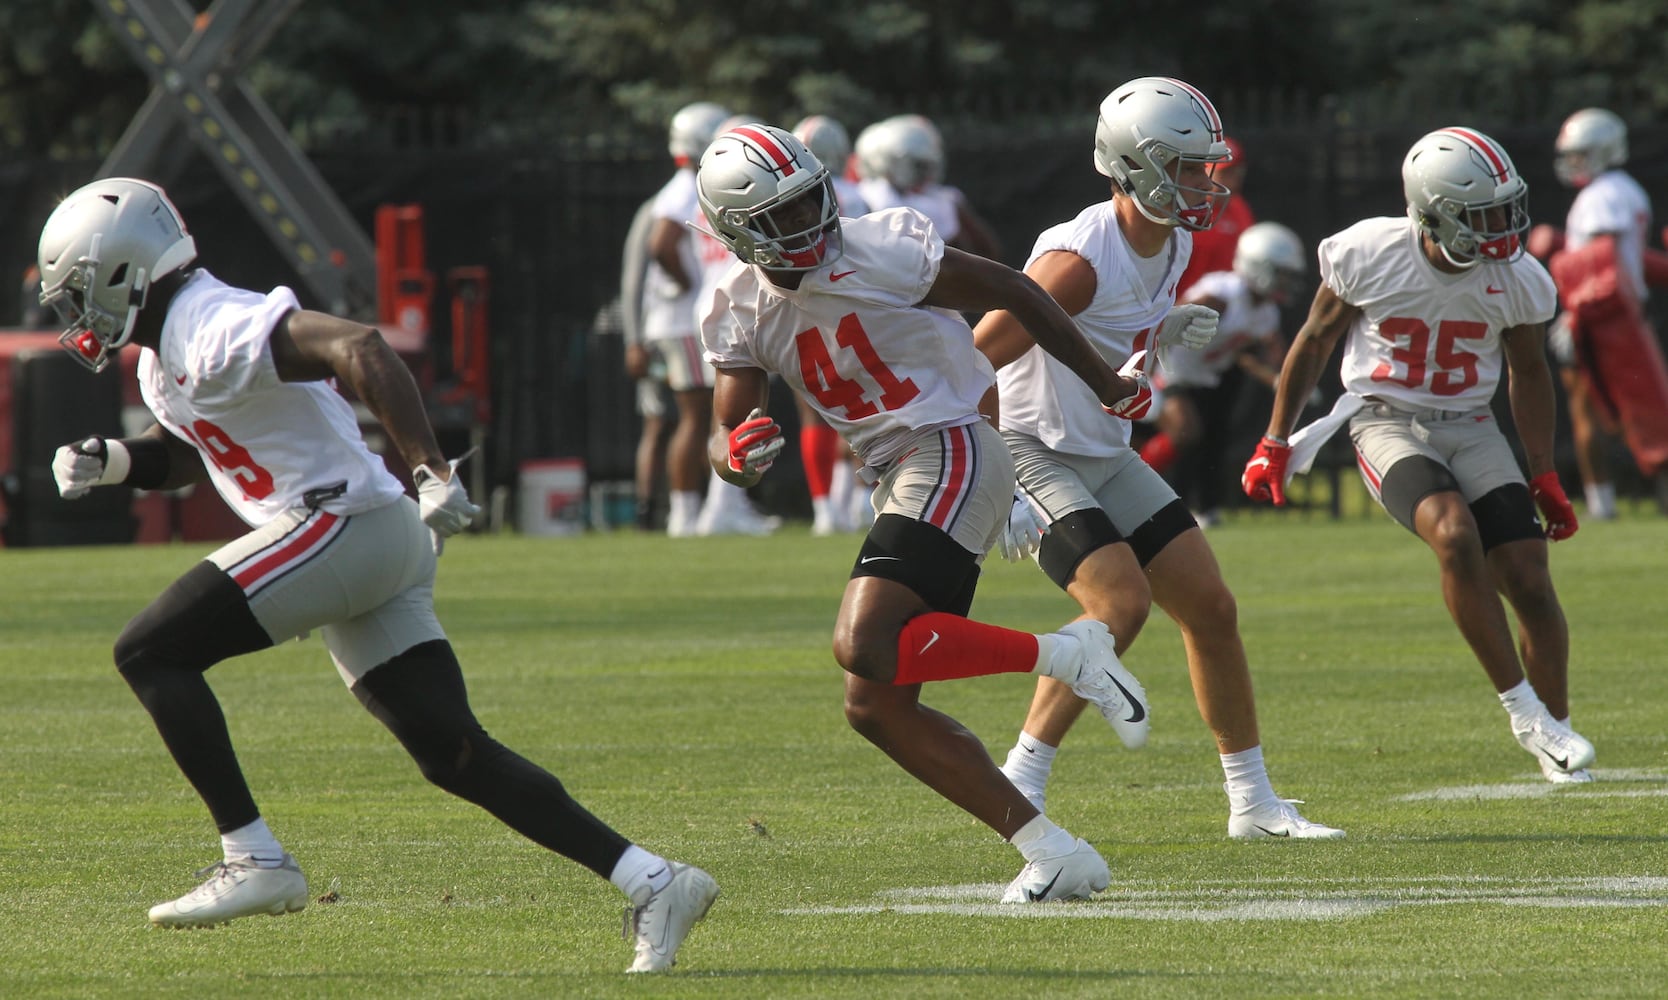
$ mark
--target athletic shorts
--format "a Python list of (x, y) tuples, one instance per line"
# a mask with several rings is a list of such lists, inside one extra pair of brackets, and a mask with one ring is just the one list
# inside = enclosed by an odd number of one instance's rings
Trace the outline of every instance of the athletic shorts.
[(420, 518), (415, 500), (405, 497), (382, 507), (348, 517), (300, 507), (286, 512), (268, 524), (225, 545), (207, 557), (242, 587), (254, 616), (275, 644), (319, 629), (344, 682), (351, 686), (365, 673), (419, 643), (446, 638), (433, 609), (433, 584), (437, 565), (430, 531)]
[(663, 374), (659, 377), (650, 376), (636, 380), (636, 401), (637, 411), (643, 418), (654, 419), (664, 418), (670, 411), (669, 390)]
[(1118, 532), (1127, 538), (1178, 498), (1174, 490), (1131, 449), (1122, 449), (1111, 457), (1081, 456), (1057, 453), (1033, 436), (1006, 430), (1001, 435), (1012, 453), (1019, 485), (1046, 514), (1049, 524), (1074, 511), (1097, 507), (1104, 511)]
[(645, 347), (655, 354), (664, 366), (666, 384), (675, 392), (713, 388), (715, 381), (714, 369), (705, 361), (703, 345), (698, 336), (687, 336), (645, 341)]
[(1511, 447), (1488, 406), (1466, 411), (1410, 410), (1379, 402), (1368, 404), (1350, 420), (1350, 434), (1356, 450), (1360, 473), (1376, 500), (1383, 506), (1381, 490), (1384, 475), (1398, 462), (1413, 456), (1424, 456), (1449, 470), (1468, 504), (1503, 486), (1526, 482)]
[(894, 514), (932, 524), (950, 536), (956, 543), (981, 558), (994, 545), (1012, 507), (1015, 480), (1013, 460), (999, 433), (982, 419), (963, 426), (922, 431), (884, 471), (877, 483), (872, 502), (877, 515)]

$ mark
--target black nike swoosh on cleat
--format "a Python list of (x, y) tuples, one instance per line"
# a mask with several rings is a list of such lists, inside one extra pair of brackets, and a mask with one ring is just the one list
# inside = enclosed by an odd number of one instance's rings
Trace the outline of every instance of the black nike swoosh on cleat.
[(1555, 757), (1549, 752), (1542, 749), (1541, 751), (1547, 758), (1553, 764), (1562, 771), (1568, 771), (1568, 756), (1562, 759)]
[(1126, 688), (1118, 682), (1117, 678), (1108, 671), (1108, 675), (1112, 682), (1122, 694), (1131, 707), (1132, 711), (1130, 716), (1124, 721), (1131, 723), (1138, 723), (1146, 717), (1146, 710), (1137, 698)]
[(1030, 901), (1034, 902), (1043, 901), (1055, 885), (1063, 870), (1057, 870), (1055, 875), (1046, 886), (1045, 885), (1040, 893), (1033, 890), (1027, 889), (1026, 892)]
[(1256, 829), (1271, 837), (1290, 837), (1290, 831), (1276, 832), (1260, 825), (1252, 824)]

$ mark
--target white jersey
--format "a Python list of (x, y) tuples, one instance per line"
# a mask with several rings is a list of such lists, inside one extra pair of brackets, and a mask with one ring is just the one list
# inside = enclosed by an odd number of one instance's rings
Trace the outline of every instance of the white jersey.
[[(1120, 368), (1137, 350), (1150, 347), (1150, 334), (1174, 305), (1177, 285), (1191, 254), (1192, 233), (1176, 228), (1157, 259), (1142, 262), (1128, 245), (1117, 222), (1112, 200), (1088, 207), (1073, 220), (1047, 229), (1037, 239), (1026, 267), (1046, 253), (1061, 250), (1078, 254), (1094, 269), (1096, 290), (1087, 308), (1072, 318), (1085, 337), (1114, 369)], [(1015, 430), (1040, 440), (1054, 451), (1081, 456), (1110, 456), (1129, 446), (1130, 422), (1107, 418), (1097, 395), (1064, 364), (1035, 345), (999, 373), (1001, 423), (1004, 430)], [(1151, 281), (1142, 277), (1143, 269), (1154, 277)]]
[(263, 294), (228, 286), (200, 269), (181, 288), (169, 305), (157, 350), (143, 349), (137, 367), (142, 398), (162, 427), (198, 448), (215, 489), (244, 521), (258, 528), (290, 509), (308, 506), (308, 494), (316, 496), (311, 506), (342, 516), (382, 507), (403, 495), (403, 487), (363, 442), (352, 406), (327, 382), (283, 382), (276, 373), (269, 344), (270, 333), (283, 316), (301, 308), (292, 290), (281, 286)]
[(1512, 327), (1546, 322), (1554, 315), (1556, 296), (1553, 282), (1542, 264), (1525, 254), (1506, 264), (1481, 263), (1455, 275), (1438, 270), (1424, 254), (1418, 229), (1405, 216), (1367, 219), (1321, 242), (1318, 252), (1321, 279), (1330, 290), (1362, 311), (1347, 334), (1342, 373), (1345, 390), (1418, 409), (1469, 410), (1490, 405), (1504, 365), (1501, 334)]
[[(696, 335), (694, 309), (700, 281), (700, 263), (694, 243), (695, 234), (686, 232), (678, 245), (685, 272), (695, 284), (684, 291), (657, 262), (650, 262), (643, 289), (642, 336), (645, 341), (660, 341)], [(668, 219), (683, 227), (686, 221), (700, 217), (694, 168), (681, 166), (654, 198), (652, 213), (655, 220)]]
[(853, 218), (868, 214), (872, 209), (861, 191), (858, 183), (843, 177), (836, 176), (831, 178), (834, 187), (839, 214), (843, 217)]
[(906, 209), (895, 209), (842, 221), (844, 253), (830, 265), (804, 274), (799, 289), (783, 289), (770, 282), (758, 267), (744, 266), (727, 273), (701, 326), (707, 360), (719, 369), (752, 367), (781, 375), (847, 440), (864, 464), (877, 469), (894, 460), (918, 431), (965, 425), (980, 420), (976, 407), (995, 380), (991, 365), (973, 345), (971, 327), (956, 312), (919, 305), (938, 277), (945, 245), (922, 214)]
[(1601, 174), (1580, 190), (1573, 201), (1566, 220), (1566, 241), (1569, 249), (1578, 249), (1600, 235), (1609, 233), (1617, 236), (1617, 255), (1623, 269), (1631, 278), (1636, 296), (1643, 302), (1648, 295), (1643, 270), (1643, 252), (1648, 241), (1647, 234), (1652, 212), (1649, 196), (1633, 177), (1619, 169), (1612, 169)]
[(887, 179), (878, 177), (864, 180), (858, 184), (858, 191), (871, 213), (897, 207), (912, 208), (928, 217), (943, 242), (951, 243), (960, 235), (961, 221), (959, 206), (962, 196), (958, 189), (940, 184), (933, 184), (913, 192), (899, 192)]
[(1167, 366), (1160, 374), (1163, 385), (1208, 388), (1218, 386), (1224, 373), (1234, 366), (1239, 356), (1268, 342), (1278, 335), (1280, 327), (1280, 309), (1270, 298), (1257, 303), (1243, 276), (1233, 271), (1217, 271), (1201, 276), (1183, 295), (1184, 301), (1195, 302), (1208, 298), (1222, 303), (1216, 338), (1203, 350), (1173, 349), (1166, 353)]

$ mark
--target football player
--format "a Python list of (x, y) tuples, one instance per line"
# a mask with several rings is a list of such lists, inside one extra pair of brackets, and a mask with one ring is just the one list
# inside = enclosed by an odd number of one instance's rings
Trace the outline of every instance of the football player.
[(677, 538), (696, 534), (708, 476), (703, 452), (711, 413), (711, 373), (702, 361), (694, 317), (701, 269), (694, 235), (686, 224), (699, 213), (695, 195), (695, 164), (730, 112), (719, 104), (698, 101), (675, 112), (669, 127), (669, 149), (677, 169), (654, 197), (653, 218), (647, 243), (651, 264), (643, 284), (642, 351), (628, 354), (628, 374), (639, 379), (662, 369), (675, 401), (676, 421), (667, 449), (667, 475), (669, 491), (668, 534)]
[[(150, 908), (149, 920), (163, 927), (207, 926), (250, 915), (300, 911), (309, 899), (306, 879), (256, 807), (205, 672), (219, 662), (319, 630), (341, 677), (361, 703), (400, 740), (429, 782), (486, 810), (532, 841), (582, 864), (622, 889), (634, 906), (637, 972), (668, 968), (692, 923), (702, 917), (719, 891), (709, 875), (636, 846), (575, 803), (558, 779), (490, 737), (470, 710), (459, 663), (434, 612), (432, 592), (441, 540), (467, 527), (479, 512), (438, 447), (411, 373), (373, 328), (302, 308), (287, 286), (264, 293), (229, 287), (197, 264), (195, 243), (164, 190), (143, 181), (116, 177), (91, 183), (64, 198), (44, 224), (39, 245), (43, 301), (63, 317), (63, 346), (95, 372), (129, 343), (140, 348), (139, 388), (156, 421), (145, 433), (126, 439), (87, 438), (59, 448), (52, 466), (60, 494), (72, 500), (101, 485), (167, 490), (207, 479), (252, 529), (191, 568), (130, 621), (114, 645), (115, 664), (156, 724), (166, 748), (204, 801), (220, 833), (224, 856), (192, 892)], [(414, 474), (416, 502), (364, 443), (352, 407), (328, 382), (338, 378), (368, 406)]]
[[(1154, 601), (1180, 626), (1198, 710), (1215, 737), (1230, 805), (1228, 836), (1331, 839), (1344, 831), (1311, 822), (1273, 791), (1264, 762), (1246, 653), (1238, 630), (1236, 605), (1203, 533), (1175, 492), (1129, 447), (1130, 427), (1122, 423), (1110, 431), (1081, 418), (1083, 389), (1046, 355), (1012, 313), (994, 313), (979, 322), (975, 341), (999, 372), (1000, 426), (1013, 454), (1023, 495), (1014, 502), (1002, 545), (1010, 560), (1034, 555), (1042, 570), (1083, 608), (1082, 620), (1106, 623), (1123, 653), (1138, 635)], [(1177, 79), (1146, 77), (1124, 83), (1100, 104), (1093, 163), (1110, 181), (1110, 198), (1039, 235), (1025, 270), (1059, 303), (1109, 364), (1154, 355), (1165, 368), (1182, 352), (1206, 349), (1216, 334), (1217, 312), (1201, 305), (1175, 305), (1176, 286), (1189, 258), (1193, 232), (1210, 228), (1231, 193), (1212, 176), (1229, 155), (1215, 107), (1199, 90)], [(1028, 716), (1003, 770), (1034, 802), (1043, 803), (1054, 755), (1083, 706), (1068, 688), (1040, 678)]]
[(945, 159), (942, 136), (931, 120), (919, 114), (901, 114), (873, 124), (860, 133), (855, 151), (860, 192), (871, 211), (900, 206), (913, 208), (925, 214), (948, 245), (992, 259), (1000, 258), (1000, 245), (991, 226), (973, 209), (964, 192), (943, 182)]
[(1231, 270), (1212, 271), (1179, 293), (1182, 301), (1209, 307), (1219, 314), (1218, 334), (1208, 347), (1199, 351), (1176, 351), (1167, 356), (1170, 366), (1156, 373), (1155, 382), (1163, 389), (1157, 432), (1140, 449), (1141, 458), (1158, 473), (1166, 474), (1180, 497), (1188, 502), (1202, 528), (1218, 522), (1224, 476), (1219, 464), (1234, 435), (1229, 422), (1245, 378), (1273, 391), (1287, 343), (1281, 331), (1281, 307), (1291, 300), (1306, 272), (1306, 255), (1301, 239), (1287, 227), (1268, 221), (1248, 227), (1236, 242)]
[[(1438, 558), (1444, 601), (1509, 714), (1512, 733), (1552, 783), (1590, 781), (1594, 747), (1569, 727), (1567, 624), (1548, 571), (1547, 540), (1569, 539), (1579, 527), (1553, 466), (1554, 393), (1545, 351), (1545, 327), (1555, 308), (1554, 286), (1544, 267), (1522, 250), (1528, 226), (1527, 187), (1500, 143), (1472, 128), (1453, 127), (1431, 132), (1413, 144), (1402, 165), (1407, 217), (1368, 218), (1322, 241), (1318, 254), (1322, 283), (1284, 364), (1267, 432), (1242, 475), (1246, 494), (1283, 505), (1288, 474), (1306, 468), (1314, 449), (1347, 418), (1362, 478), (1385, 512), (1427, 544)], [(1346, 393), (1331, 414), (1288, 442), (1302, 406), (1340, 339), (1345, 343), (1342, 378)], [(1528, 483), (1490, 405), (1504, 368), (1509, 372), (1509, 403), (1529, 469)], [(1500, 595), (1516, 611), (1521, 660)]]
[(850, 724), (906, 770), (1012, 842), (1027, 862), (1002, 899), (1020, 903), (1084, 897), (1109, 885), (1108, 866), (1093, 847), (1052, 823), (1005, 779), (976, 737), (951, 718), (920, 703), (922, 683), (1004, 672), (1033, 672), (1058, 678), (1097, 705), (1125, 741), (1140, 745), (1148, 730), (1144, 693), (1119, 662), (1103, 626), (1087, 621), (1042, 637), (968, 620), (981, 559), (1002, 526), (1014, 485), (1008, 452), (976, 406), (994, 378), (956, 309), (1010, 308), (1092, 388), (1083, 392), (1097, 419), (1110, 422), (1100, 408), (1147, 404), (1151, 393), (1140, 379), (1117, 374), (1091, 350), (1067, 318), (1036, 285), (1004, 265), (948, 248), (921, 212), (898, 208), (842, 221), (828, 171), (791, 132), (753, 124), (720, 135), (701, 160), (698, 194), (712, 232), (744, 262), (722, 280), (700, 327), (708, 358), (717, 369), (710, 460), (718, 474), (743, 487), (757, 481), (782, 448), (781, 428), (763, 414), (771, 372), (807, 397), (852, 446), (875, 490), (876, 519), (854, 563), (835, 626), (832, 654), (846, 672), (846, 715)]
[(1617, 516), (1616, 495), (1608, 454), (1612, 433), (1619, 429), (1644, 476), (1654, 482), (1659, 509), (1668, 514), (1668, 371), (1644, 310), (1653, 269), (1658, 285), (1668, 280), (1668, 257), (1647, 249), (1651, 204), (1645, 190), (1623, 167), (1628, 157), (1626, 124), (1613, 111), (1589, 107), (1567, 117), (1555, 140), (1557, 176), (1562, 183), (1577, 190), (1562, 235), (1550, 226), (1531, 233), (1530, 251), (1549, 265), (1566, 307), (1552, 334), (1553, 353), (1560, 361), (1588, 517), (1610, 520)]

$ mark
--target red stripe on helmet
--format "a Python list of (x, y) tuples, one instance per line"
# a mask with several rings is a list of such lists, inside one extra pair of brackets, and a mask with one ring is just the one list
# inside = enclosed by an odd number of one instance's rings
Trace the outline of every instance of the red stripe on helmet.
[(794, 161), (775, 139), (767, 133), (748, 126), (741, 126), (732, 130), (732, 134), (740, 136), (755, 144), (771, 159), (784, 177), (790, 176), (795, 170)]
[(1464, 141), (1480, 152), (1493, 168), (1496, 182), (1503, 182), (1509, 179), (1510, 171), (1506, 161), (1504, 152), (1490, 139), (1472, 130), (1461, 128), (1449, 128), (1444, 131)]
[(1196, 99), (1206, 111), (1211, 131), (1219, 134), (1222, 130), (1220, 118), (1213, 104), (1201, 91), (1184, 81), (1173, 78), (1165, 78), (1171, 83), (1182, 89)]

